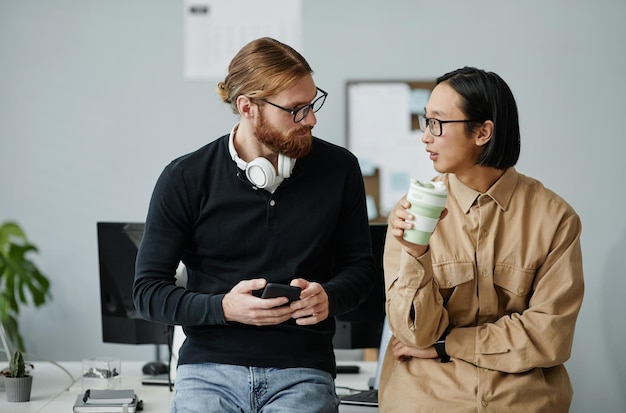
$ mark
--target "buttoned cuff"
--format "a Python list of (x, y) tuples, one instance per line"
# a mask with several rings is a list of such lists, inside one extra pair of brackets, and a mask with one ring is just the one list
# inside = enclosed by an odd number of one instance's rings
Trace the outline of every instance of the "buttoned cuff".
[(430, 283), (433, 277), (430, 250), (429, 250), (417, 259), (402, 249), (400, 257), (400, 265), (399, 269), (398, 280), (402, 285), (414, 288), (420, 288), (429, 283)]

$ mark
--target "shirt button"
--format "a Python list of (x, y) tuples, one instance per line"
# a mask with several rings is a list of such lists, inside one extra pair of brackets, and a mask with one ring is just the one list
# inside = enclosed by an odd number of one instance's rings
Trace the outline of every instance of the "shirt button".
[(487, 232), (486, 230), (482, 232), (482, 236), (485, 237), (489, 236), (488, 235), (488, 230)]
[(517, 288), (517, 290), (518, 294), (522, 294), (524, 291), (523, 286), (522, 288), (521, 286)]
[(485, 270), (483, 270), (483, 277), (486, 277), (484, 278), (488, 277), (488, 272), (485, 268)]
[(275, 200), (272, 199), (269, 204), (271, 205), (269, 206), (273, 206), (271, 207), (275, 206)]
[(483, 401), (482, 399), (481, 404), (483, 407), (487, 407), (488, 406), (488, 402), (484, 400)]

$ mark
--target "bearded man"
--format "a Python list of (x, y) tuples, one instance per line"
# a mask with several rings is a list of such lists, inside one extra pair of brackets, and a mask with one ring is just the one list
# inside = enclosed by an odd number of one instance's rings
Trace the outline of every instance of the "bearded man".
[[(334, 316), (352, 310), (367, 297), (374, 282), (374, 263), (371, 251), (364, 185), (357, 159), (345, 149), (312, 136), (312, 130), (317, 121), (315, 113), (321, 108), (328, 94), (315, 85), (309, 63), (291, 47), (270, 38), (260, 38), (244, 46), (231, 61), (227, 77), (217, 85), (218, 94), (240, 118), (232, 131), (194, 152), (178, 158), (165, 167), (154, 188), (147, 215), (144, 235), (138, 252), (133, 297), (138, 313), (148, 320), (183, 327), (186, 337), (179, 354), (172, 412), (284, 411), (337, 412), (339, 403), (334, 386), (336, 367), (332, 341), (335, 329)], [(292, 301), (285, 297), (261, 298), (256, 294), (271, 282), (300, 288), (299, 295)], [(176, 286), (175, 272), (181, 260), (187, 271), (187, 286)]]

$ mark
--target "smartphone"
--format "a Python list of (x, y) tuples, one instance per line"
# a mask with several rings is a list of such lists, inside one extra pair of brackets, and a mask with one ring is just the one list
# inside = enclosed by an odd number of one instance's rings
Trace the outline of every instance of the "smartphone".
[(286, 285), (284, 284), (272, 283), (268, 283), (262, 291), (261, 298), (287, 297), (289, 302), (299, 300), (301, 289), (300, 287)]

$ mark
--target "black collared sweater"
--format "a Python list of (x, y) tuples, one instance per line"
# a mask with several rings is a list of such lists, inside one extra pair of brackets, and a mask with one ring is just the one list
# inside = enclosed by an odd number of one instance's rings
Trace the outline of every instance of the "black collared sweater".
[[(157, 182), (151, 199), (143, 237), (137, 257), (133, 298), (138, 313), (145, 319), (172, 325), (182, 325), (187, 337), (179, 355), (179, 364), (210, 362), (259, 367), (311, 367), (335, 373), (335, 361), (332, 343), (335, 327), (333, 316), (351, 310), (366, 298), (374, 281), (374, 267), (370, 244), (363, 180), (356, 158), (345, 149), (314, 137), (311, 153), (296, 162), (293, 172), (273, 193), (254, 187), (230, 157), (228, 149), (229, 135), (225, 135), (194, 152), (176, 159), (165, 168)], [(269, 281), (288, 284), (291, 279), (299, 277), (322, 284), (329, 297), (330, 317), (315, 326), (299, 326), (292, 320), (277, 326), (257, 327), (225, 321), (221, 304), (223, 296), (240, 280), (264, 277)], [(187, 288), (175, 286), (175, 272), (181, 260), (187, 268)]]

